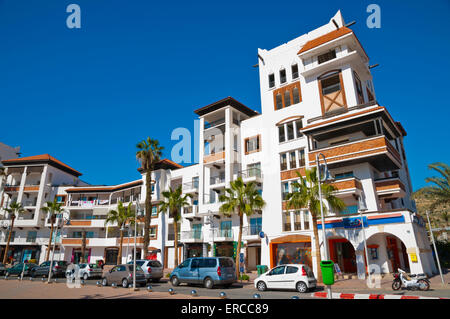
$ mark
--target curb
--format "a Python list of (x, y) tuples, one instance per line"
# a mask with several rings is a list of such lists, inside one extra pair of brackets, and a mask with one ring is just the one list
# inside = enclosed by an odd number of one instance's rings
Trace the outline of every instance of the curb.
[[(412, 296), (402, 295), (377, 294), (364, 294), (344, 293), (332, 293), (332, 298), (335, 299), (447, 299), (449, 298), (437, 297)], [(312, 297), (321, 298), (327, 298), (327, 292), (317, 292), (311, 294)]]

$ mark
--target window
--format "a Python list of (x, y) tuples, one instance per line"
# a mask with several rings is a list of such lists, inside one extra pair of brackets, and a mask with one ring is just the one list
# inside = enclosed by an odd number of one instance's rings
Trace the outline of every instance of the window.
[(354, 214), (358, 213), (358, 205), (350, 205), (348, 206), (342, 211), (339, 213), (345, 215)]
[(36, 240), (37, 235), (37, 231), (29, 231), (28, 230), (27, 237), (26, 241), (29, 242), (35, 242)]
[(157, 231), (158, 227), (156, 224), (155, 226), (151, 226), (150, 229), (150, 234), (149, 234), (151, 239), (156, 239), (157, 237)]
[(302, 136), (303, 134), (302, 135), (301, 130), (303, 127), (301, 118), (300, 120), (295, 121), (296, 131), (296, 137), (298, 138)]
[(279, 92), (276, 96), (276, 108), (277, 110), (283, 108), (282, 96)]
[(280, 170), (283, 171), (287, 169), (287, 154), (285, 153), (283, 154), (281, 154), (280, 159)]
[(285, 107), (287, 107), (291, 105), (290, 91), (286, 90), (284, 94)]
[(297, 79), (299, 77), (298, 66), (299, 65), (295, 64), (291, 66), (292, 75), (292, 79)]
[(296, 168), (297, 167), (296, 160), (296, 153), (295, 151), (291, 151), (289, 154), (289, 157), (290, 169)]
[[(303, 134), (301, 133), (302, 125), (302, 119), (282, 124), (278, 126), (279, 136), (279, 143), (280, 143), (302, 137)], [(286, 126), (286, 130), (287, 136), (285, 133), (285, 128)]]
[(57, 195), (56, 198), (56, 202), (59, 203), (64, 203), (66, 198), (66, 196), (64, 195)]
[(335, 58), (336, 58), (336, 51), (334, 50), (328, 52), (318, 56), (318, 64), (320, 64), (326, 62)]
[(287, 70), (283, 69), (281, 70), (280, 71), (280, 83), (285, 83), (286, 81), (286, 71)]
[(286, 270), (286, 274), (293, 274), (298, 272), (298, 268), (293, 266), (287, 266)]
[(355, 85), (358, 99), (358, 104), (363, 104), (364, 102), (364, 100), (362, 86), (361, 82), (356, 72), (353, 72), (354, 76)]
[(294, 214), (294, 230), (299, 230), (303, 229), (301, 227), (301, 211), (295, 211)]
[(300, 82), (298, 80), (297, 82), (284, 86), (283, 87), (273, 91), (274, 105), (275, 111), (301, 102)]
[(151, 217), (157, 217), (158, 213), (158, 207), (156, 206), (152, 206), (152, 210)]
[(351, 172), (347, 172), (335, 174), (335, 178), (336, 180), (341, 179), (349, 178), (354, 176), (353, 171), (349, 171)]
[(259, 162), (255, 163), (249, 164), (247, 166), (248, 176), (251, 177), (255, 176), (257, 177), (261, 177), (261, 163)]
[(269, 82), (269, 88), (273, 88), (275, 85), (275, 78), (274, 74), (269, 74), (268, 78)]
[(270, 275), (283, 275), (286, 267), (284, 266), (279, 266), (281, 267), (277, 267), (271, 270)]
[(284, 182), (283, 184), (282, 182), (282, 198), (284, 201), (289, 193), (289, 184), (288, 182)]
[(283, 227), (283, 231), (291, 231), (290, 213), (291, 212), (283, 212), (283, 220), (284, 218)]
[[(280, 156), (281, 170), (294, 169), (298, 167), (302, 167), (305, 166), (305, 158), (304, 149), (300, 149), (296, 150), (293, 150), (286, 153), (281, 153)], [(287, 157), (289, 153), (289, 166), (287, 166)]]
[(336, 74), (334, 75), (322, 80), (321, 82), (322, 88), (322, 93), (323, 95), (327, 95), (331, 93), (336, 92), (341, 90), (339, 74)]
[(296, 104), (300, 103), (299, 89), (296, 87), (295, 87), (292, 92), (293, 92), (293, 104)]
[(279, 134), (279, 141), (280, 143), (285, 141), (285, 132), (284, 125), (280, 125), (278, 128)]
[(309, 230), (310, 228), (309, 216), (309, 212), (307, 211), (305, 211), (303, 212), (304, 216), (303, 214), (304, 222), (304, 228), (305, 230)]
[(245, 154), (247, 154), (260, 151), (260, 135), (258, 135), (253, 137), (247, 138), (245, 140)]

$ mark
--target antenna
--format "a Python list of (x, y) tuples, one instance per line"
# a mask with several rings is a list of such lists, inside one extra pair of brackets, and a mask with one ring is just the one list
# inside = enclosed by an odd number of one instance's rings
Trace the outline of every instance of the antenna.
[(337, 23), (333, 18), (332, 21), (337, 29), (339, 29), (339, 25)]
[(345, 25), (345, 27), (349, 27), (355, 24), (356, 22), (357, 21), (353, 21), (349, 22), (349, 23)]
[(377, 64), (371, 65), (367, 68), (371, 69), (374, 68), (378, 66), (379, 66), (378, 62)]

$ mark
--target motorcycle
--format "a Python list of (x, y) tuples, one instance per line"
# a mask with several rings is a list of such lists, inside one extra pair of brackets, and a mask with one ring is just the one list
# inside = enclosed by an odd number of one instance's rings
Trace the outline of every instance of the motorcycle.
[(399, 268), (397, 273), (393, 273), (394, 279), (392, 286), (392, 290), (398, 290), (402, 287), (408, 289), (426, 291), (430, 289), (430, 282), (425, 274), (412, 274), (408, 275), (406, 272)]

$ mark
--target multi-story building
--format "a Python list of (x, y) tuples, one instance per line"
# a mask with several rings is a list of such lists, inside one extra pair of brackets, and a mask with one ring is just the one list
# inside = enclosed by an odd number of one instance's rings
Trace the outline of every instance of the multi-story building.
[[(337, 263), (343, 273), (357, 273), (362, 278), (366, 273), (365, 256), (367, 252), (371, 269), (383, 274), (403, 267), (414, 273), (423, 272), (430, 274), (436, 270), (423, 220), (415, 212), (415, 204), (411, 199), (412, 187), (403, 142), (406, 132), (400, 122), (394, 120), (386, 107), (377, 103), (368, 57), (353, 31), (346, 26), (339, 11), (326, 25), (270, 50), (258, 49), (261, 102), (261, 114), (230, 97), (195, 110), (200, 122), (198, 137), (200, 163), (185, 167), (166, 159), (161, 161), (152, 175), (153, 203), (152, 233), (149, 250), (168, 267), (172, 269), (174, 253), (179, 254), (179, 260), (193, 256), (236, 256), (239, 221), (237, 216), (227, 217), (219, 213), (219, 195), (240, 175), (245, 182), (255, 182), (266, 203), (265, 208), (243, 219), (243, 249), (246, 270), (254, 270), (259, 263), (271, 267), (283, 263), (306, 263), (316, 269), (311, 215), (307, 209), (289, 210), (286, 204), (286, 194), (293, 191), (293, 182), (308, 169), (316, 166), (316, 154), (324, 155), (333, 178), (330, 182), (337, 188), (335, 195), (344, 201), (347, 207), (342, 213), (328, 209), (325, 226), (330, 258)], [(85, 231), (89, 260), (103, 259), (114, 264), (118, 249), (118, 225), (104, 225), (106, 212), (115, 208), (119, 200), (134, 205), (138, 197), (143, 208), (145, 199), (145, 174), (137, 181), (108, 187), (83, 185), (78, 179), (79, 173), (67, 168), (61, 172), (73, 177), (72, 186), (50, 184), (57, 189), (53, 193), (41, 189), (45, 183), (43, 168), (39, 170), (41, 185), (37, 191), (32, 227), (49, 227), (45, 224), (35, 225), (43, 216), (37, 213), (45, 195), (57, 196), (69, 213), (70, 225), (64, 228), (60, 239), (61, 257), (76, 263), (80, 255), (81, 235)], [(161, 200), (161, 191), (182, 186), (183, 193), (192, 195), (191, 205), (181, 211), (179, 252), (174, 250), (173, 218), (158, 211), (157, 205)], [(21, 181), (15, 192), (8, 188), (2, 196), (23, 201), (26, 184), (26, 167), (15, 162), (3, 161), (10, 174), (9, 181)], [(122, 257), (124, 262), (130, 258), (134, 245), (133, 238), (126, 238)], [(142, 226), (135, 245), (142, 250)], [(368, 249), (365, 253), (360, 210)], [(320, 230), (319, 241), (324, 241)]]

